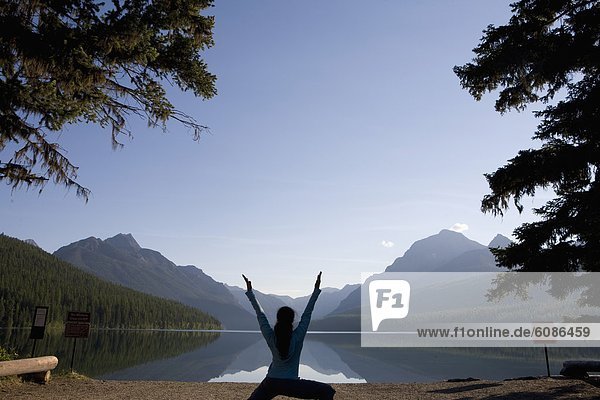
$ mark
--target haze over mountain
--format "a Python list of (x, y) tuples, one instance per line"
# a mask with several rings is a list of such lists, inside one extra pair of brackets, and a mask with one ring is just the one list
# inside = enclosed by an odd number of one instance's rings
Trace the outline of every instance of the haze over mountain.
[[(288, 296), (275, 295), (263, 293), (255, 289), (253, 289), (258, 300), (270, 321), (274, 322), (277, 310), (284, 305), (292, 308), (296, 311), (298, 318), (302, 314), (310, 296), (310, 294), (301, 297), (295, 298)], [(313, 320), (325, 317), (338, 307), (343, 300), (353, 291), (359, 287), (359, 284), (345, 285), (342, 289), (332, 288), (323, 288), (313, 312), (312, 317)], [(241, 306), (250, 312), (255, 313), (245, 294), (245, 290), (239, 287), (225, 285), (238, 300)]]
[[(276, 296), (264, 293), (253, 288), (256, 297), (259, 303), (262, 307), (269, 321), (273, 323), (275, 320), (277, 310), (281, 307), (288, 305)], [(246, 290), (236, 286), (225, 285), (242, 308), (243, 308), (248, 312), (254, 314), (255, 312), (246, 295), (245, 294)]]
[(139, 291), (174, 300), (195, 307), (217, 317), (227, 329), (247, 329), (256, 327), (255, 317), (241, 307), (226, 287), (221, 283), (217, 282), (194, 266), (177, 266), (157, 251), (141, 248), (131, 234), (119, 234), (106, 240), (90, 237), (60, 248), (53, 255), (99, 277)]
[[(346, 297), (352, 292), (361, 286), (358, 284), (345, 285), (342, 289), (328, 288), (322, 288), (322, 293), (320, 294), (318, 302), (313, 312), (313, 319), (319, 319), (325, 317), (335, 310)], [(301, 313), (306, 305), (311, 294), (294, 299), (288, 296), (277, 296), (280, 298), (289, 306), (296, 310), (296, 312)]]
[[(487, 247), (466, 237), (461, 233), (448, 230), (441, 230), (438, 234), (416, 241), (405, 253), (386, 268), (384, 272), (496, 272), (504, 270), (496, 266), (495, 258), (490, 251), (490, 247), (505, 247), (511, 243), (510, 239), (498, 234)], [(337, 328), (337, 329), (360, 330), (360, 306), (361, 300), (360, 287), (350, 293), (330, 315), (315, 324), (317, 328), (327, 330)]]

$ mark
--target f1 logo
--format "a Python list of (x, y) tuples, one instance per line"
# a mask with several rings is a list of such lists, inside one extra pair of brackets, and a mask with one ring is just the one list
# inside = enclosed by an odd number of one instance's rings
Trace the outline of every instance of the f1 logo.
[(373, 331), (377, 331), (381, 322), (387, 319), (400, 319), (404, 318), (408, 315), (410, 299), (410, 284), (404, 280), (374, 280), (369, 283), (369, 291), (370, 307)]

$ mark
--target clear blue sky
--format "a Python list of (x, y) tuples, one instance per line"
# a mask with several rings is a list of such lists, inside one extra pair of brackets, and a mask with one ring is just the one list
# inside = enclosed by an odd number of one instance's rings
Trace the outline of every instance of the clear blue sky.
[[(482, 174), (493, 171), (522, 149), (537, 146), (530, 139), (537, 124), (530, 111), (500, 115), (493, 110), (494, 94), (477, 103), (461, 87), (451, 67), (469, 61), (486, 25), (506, 23), (510, 15), (509, 1), (286, 1), (219, 1), (208, 13), (216, 16), (215, 46), (204, 54), (211, 71), (218, 76), (218, 96), (205, 102), (170, 89), (173, 104), (212, 128), (197, 144), (181, 125), (169, 124), (169, 133), (146, 128), (144, 121), (130, 120), (135, 139), (124, 139), (125, 149), (112, 152), (109, 133), (93, 126), (73, 126), (61, 133), (59, 141), (79, 168), (79, 182), (93, 191), (88, 205), (61, 187), (47, 186), (40, 196), (35, 190), (11, 192), (9, 187), (0, 185), (0, 231), (23, 239), (32, 238), (48, 252), (91, 235), (103, 239), (119, 233), (132, 233), (142, 247), (153, 248), (180, 265), (194, 264), (219, 281), (242, 286), (241, 273), (249, 275), (259, 291), (300, 295), (309, 292), (317, 271), (323, 270), (324, 285), (339, 287), (348, 282), (359, 282), (361, 271), (381, 271), (417, 240), (459, 223), (468, 225), (465, 235), (486, 245), (499, 232), (509, 237), (516, 226), (532, 218), (529, 212), (519, 215), (513, 207), (503, 219), (480, 213), (480, 200), (489, 190)], [(541, 197), (524, 203), (528, 207), (542, 205)]]

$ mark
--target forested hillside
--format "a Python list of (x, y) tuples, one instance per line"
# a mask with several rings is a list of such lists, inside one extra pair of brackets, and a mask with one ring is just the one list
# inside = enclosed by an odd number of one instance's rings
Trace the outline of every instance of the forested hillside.
[(243, 308), (224, 285), (206, 274), (202, 270), (191, 265), (179, 266), (155, 250), (141, 247), (131, 234), (118, 234), (104, 240), (93, 237), (86, 238), (63, 247), (54, 252), (54, 256), (102, 279), (134, 290), (180, 302), (214, 316), (228, 329), (256, 329), (256, 317)]
[(35, 306), (50, 306), (48, 323), (55, 325), (63, 323), (68, 311), (91, 311), (92, 326), (103, 328), (173, 328), (196, 329), (220, 329), (220, 323), (215, 318), (196, 309), (176, 302), (155, 297), (104, 281), (48, 254), (42, 250), (19, 240), (0, 234), (0, 327), (30, 327)]

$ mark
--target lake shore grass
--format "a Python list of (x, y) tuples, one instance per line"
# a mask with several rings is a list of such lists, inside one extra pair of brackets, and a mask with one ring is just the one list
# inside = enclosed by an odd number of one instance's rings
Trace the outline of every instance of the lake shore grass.
[[(377, 399), (384, 400), (400, 399), (404, 400), (431, 399), (567, 399), (600, 399), (600, 386), (581, 380), (561, 378), (537, 378), (522, 380), (490, 381), (481, 380), (454, 382), (411, 383), (389, 384), (334, 384), (337, 400)], [(214, 383), (158, 381), (108, 381), (60, 376), (43, 385), (26, 382), (0, 382), (0, 398), (19, 400), (83, 400), (119, 400), (123, 399), (174, 400), (192, 399), (221, 400), (247, 399), (257, 383)], [(286, 397), (280, 396), (275, 399), (289, 399)]]

